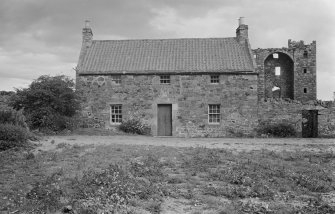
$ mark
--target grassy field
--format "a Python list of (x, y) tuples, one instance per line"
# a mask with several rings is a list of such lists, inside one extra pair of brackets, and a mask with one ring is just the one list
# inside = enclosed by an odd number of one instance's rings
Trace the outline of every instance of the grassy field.
[(75, 213), (189, 213), (193, 214), (210, 213), (228, 214), (247, 213), (269, 213), (296, 214), (300, 213), (317, 214), (335, 213), (335, 166), (335, 154), (323, 147), (319, 152), (307, 151), (282, 151), (276, 152), (265, 149), (245, 152), (239, 152), (226, 149), (209, 149), (201, 147), (191, 148), (178, 148), (162, 146), (106, 145), (86, 145), (80, 146), (80, 142), (73, 145), (59, 142), (55, 150), (35, 152), (37, 150), (11, 150), (0, 153), (0, 213), (59, 213), (65, 207)]

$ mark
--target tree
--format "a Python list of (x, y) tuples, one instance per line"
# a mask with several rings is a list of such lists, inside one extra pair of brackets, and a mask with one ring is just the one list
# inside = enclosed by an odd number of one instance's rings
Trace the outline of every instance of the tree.
[(72, 79), (63, 75), (60, 75), (52, 77), (47, 75), (43, 75), (31, 83), (27, 89), (16, 89), (16, 94), (11, 99), (10, 104), (15, 110), (23, 109), (28, 123), (29, 127), (33, 129), (42, 129), (55, 131), (59, 131), (66, 128), (72, 116), (74, 116), (79, 109), (79, 100), (77, 95), (74, 90), (74, 83)]

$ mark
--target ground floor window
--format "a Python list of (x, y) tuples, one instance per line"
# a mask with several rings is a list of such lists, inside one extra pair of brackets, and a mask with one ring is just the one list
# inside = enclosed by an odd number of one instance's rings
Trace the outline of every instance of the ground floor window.
[(220, 122), (220, 105), (216, 104), (210, 104), (212, 105), (208, 105), (208, 123), (211, 124), (219, 124)]
[(113, 104), (112, 106), (111, 104), (110, 113), (110, 120), (111, 124), (120, 124), (122, 121), (122, 105), (120, 104)]

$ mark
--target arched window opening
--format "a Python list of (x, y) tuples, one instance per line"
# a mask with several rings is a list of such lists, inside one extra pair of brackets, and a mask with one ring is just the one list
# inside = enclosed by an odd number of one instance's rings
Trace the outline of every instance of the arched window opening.
[[(275, 52), (277, 53), (272, 53), (268, 55), (264, 62), (264, 94), (265, 98), (285, 98), (294, 99), (294, 63), (291, 57), (287, 54), (280, 52)], [(278, 58), (274, 58), (274, 54), (278, 54)]]

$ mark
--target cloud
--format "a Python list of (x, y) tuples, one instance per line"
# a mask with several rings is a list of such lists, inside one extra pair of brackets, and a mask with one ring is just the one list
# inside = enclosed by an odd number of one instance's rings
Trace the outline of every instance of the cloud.
[(23, 79), (16, 84), (36, 78), (41, 74), (55, 74), (60, 71), (73, 75), (72, 69), (77, 62), (81, 45), (81, 29), (85, 20), (90, 19), (95, 39), (132, 39), (155, 38), (206, 37), (234, 37), (238, 16), (244, 16), (249, 27), (249, 37), (253, 48), (280, 47), (287, 46), (287, 39), (304, 40), (307, 44), (313, 40), (317, 40), (318, 92), (318, 97), (324, 99), (331, 99), (330, 90), (334, 91), (335, 52), (331, 51), (335, 49), (335, 32), (334, 28), (335, 18), (335, 1), (331, 0), (259, 0), (255, 1), (251, 0), (138, 0), (59, 0), (55, 1), (35, 0), (0, 0), (0, 9), (1, 31), (0, 38), (0, 78), (12, 78), (11, 82), (15, 85), (15, 79)]

